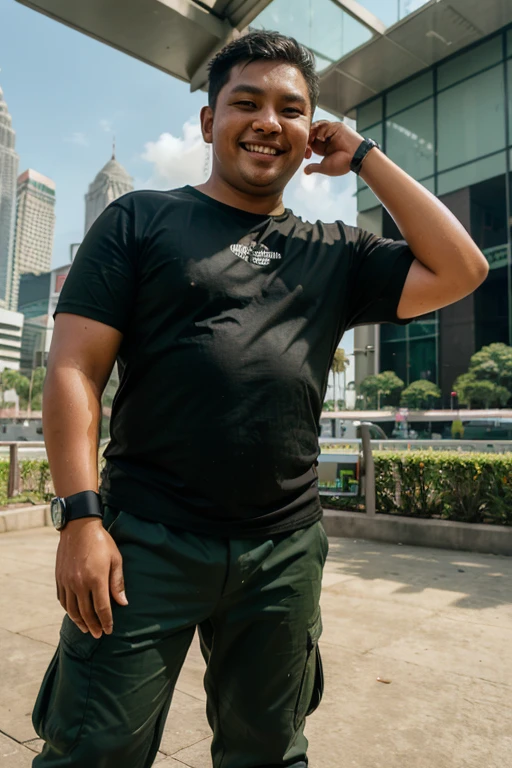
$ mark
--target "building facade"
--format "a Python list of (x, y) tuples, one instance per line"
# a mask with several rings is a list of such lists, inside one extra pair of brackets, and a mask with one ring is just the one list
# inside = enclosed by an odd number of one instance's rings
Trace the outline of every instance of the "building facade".
[(29, 376), (34, 368), (46, 365), (52, 338), (54, 324), (53, 315), (56, 308), (59, 296), (72, 264), (67, 264), (40, 275), (25, 274), (20, 277), (19, 305), (19, 312), (24, 316), (24, 323), (21, 348), (21, 364), (20, 369), (23, 374)]
[(6, 308), (9, 302), (9, 289), (12, 270), (16, 207), (16, 182), (19, 158), (15, 150), (15, 132), (12, 126), (12, 119), (0, 87), (0, 308)]
[(17, 198), (14, 255), (10, 284), (9, 307), (16, 311), (18, 307), (18, 299), (20, 274), (39, 274), (50, 270), (52, 257), (55, 222), (55, 183), (49, 178), (32, 169), (29, 169), (19, 176), (17, 183)]
[(5, 309), (0, 309), (0, 371), (7, 369), (19, 371), (20, 369), (22, 338), (24, 319), (23, 314)]
[(127, 172), (115, 158), (115, 151), (113, 151), (111, 159), (107, 163), (99, 172), (93, 182), (90, 184), (89, 189), (85, 197), (85, 234), (89, 230), (91, 226), (96, 219), (109, 204), (122, 195), (134, 190), (133, 180)]
[[(475, 44), (359, 106), (357, 110), (357, 125), (360, 132), (379, 141), (388, 156), (443, 201), (470, 233), (489, 261), (490, 271), (488, 279), (473, 295), (438, 312), (419, 318), (407, 326), (382, 325), (379, 329), (356, 329), (356, 347), (361, 350), (374, 349), (374, 354), (359, 357), (358, 380), (374, 370), (394, 370), (406, 384), (418, 379), (428, 379), (440, 385), (446, 405), (456, 377), (467, 371), (471, 354), (492, 342), (512, 343), (511, 185), (512, 135), (512, 28), (506, 28), (482, 42)], [(384, 236), (399, 238), (400, 234), (391, 218), (365, 184), (358, 180), (359, 224)]]

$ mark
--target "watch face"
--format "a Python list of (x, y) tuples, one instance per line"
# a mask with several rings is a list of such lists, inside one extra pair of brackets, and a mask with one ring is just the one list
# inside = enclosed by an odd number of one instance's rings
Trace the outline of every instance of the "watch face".
[(61, 530), (65, 525), (66, 521), (65, 510), (65, 505), (64, 500), (58, 497), (56, 497), (51, 500), (51, 513), (52, 521), (54, 526), (57, 530)]

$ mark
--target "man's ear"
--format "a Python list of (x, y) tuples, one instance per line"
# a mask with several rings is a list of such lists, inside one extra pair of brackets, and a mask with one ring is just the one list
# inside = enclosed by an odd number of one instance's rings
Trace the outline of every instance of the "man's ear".
[(200, 116), (201, 128), (203, 139), (207, 144), (211, 144), (213, 141), (213, 122), (214, 114), (212, 108), (209, 106), (205, 106), (201, 109)]

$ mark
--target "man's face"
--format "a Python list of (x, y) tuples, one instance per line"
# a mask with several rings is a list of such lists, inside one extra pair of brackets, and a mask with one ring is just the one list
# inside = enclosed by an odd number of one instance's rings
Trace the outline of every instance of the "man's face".
[(312, 114), (307, 85), (300, 71), (289, 63), (262, 61), (238, 64), (231, 72), (230, 78), (219, 94), (214, 114), (208, 106), (202, 112), (203, 137), (213, 144), (213, 171), (231, 186), (244, 193), (261, 196), (280, 193), (300, 166), (305, 156), (310, 157), (311, 151), (308, 145)]

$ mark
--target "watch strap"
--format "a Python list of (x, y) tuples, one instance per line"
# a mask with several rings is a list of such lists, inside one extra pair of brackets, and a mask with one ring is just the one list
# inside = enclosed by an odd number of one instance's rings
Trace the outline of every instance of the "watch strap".
[(363, 162), (370, 150), (374, 148), (380, 149), (380, 145), (372, 139), (365, 138), (358, 147), (354, 155), (350, 164), (350, 169), (357, 175), (359, 175)]
[(64, 498), (66, 513), (66, 522), (87, 517), (103, 517), (101, 498), (99, 494), (91, 490), (87, 490)]

